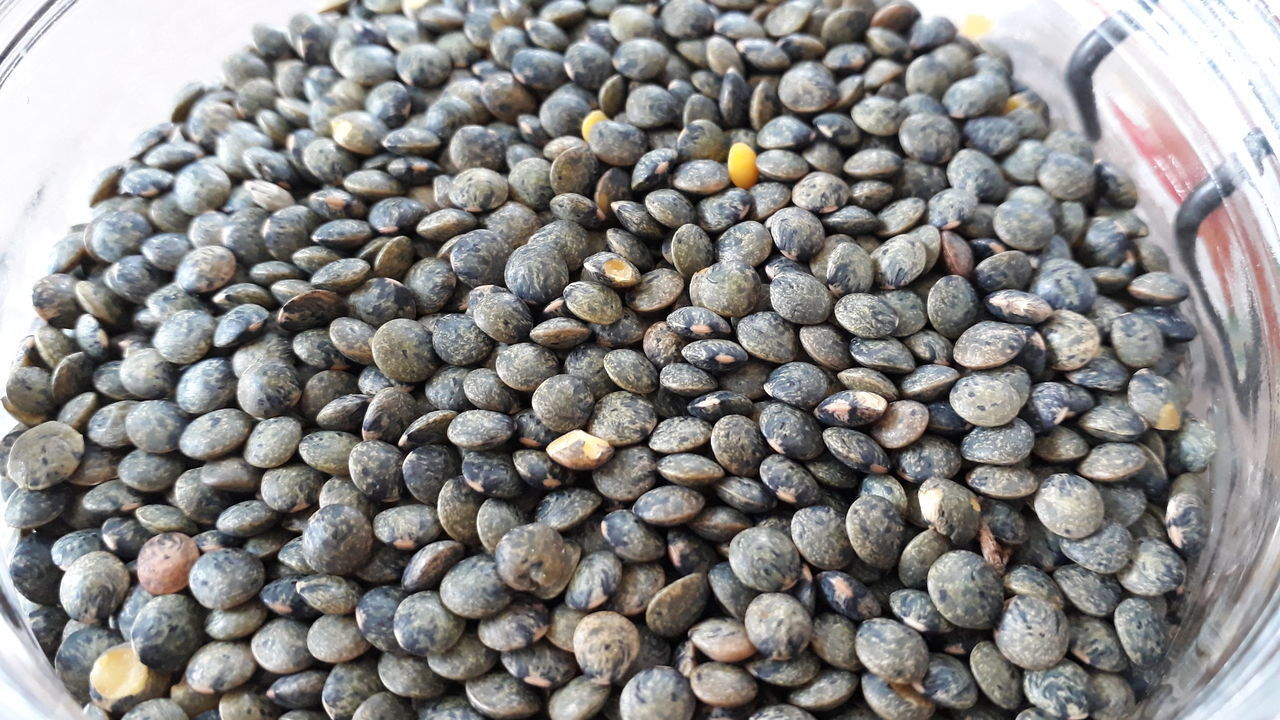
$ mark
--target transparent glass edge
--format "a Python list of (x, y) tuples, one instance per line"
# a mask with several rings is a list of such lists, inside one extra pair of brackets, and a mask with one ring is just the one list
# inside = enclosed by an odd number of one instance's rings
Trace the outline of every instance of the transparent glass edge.
[[(1116, 53), (1121, 60), (1139, 72), (1180, 78), (1176, 88), (1182, 102), (1202, 113), (1169, 113), (1177, 127), (1198, 147), (1207, 170), (1232, 159), (1240, 163), (1244, 176), (1241, 186), (1220, 211), (1236, 222), (1246, 214), (1256, 223), (1270, 223), (1270, 230), (1259, 237), (1271, 259), (1280, 256), (1275, 215), (1270, 211), (1280, 200), (1274, 159), (1266, 160), (1260, 169), (1249, 157), (1244, 135), (1257, 127), (1274, 148), (1280, 148), (1275, 117), (1280, 117), (1280, 94), (1264, 69), (1275, 65), (1242, 53), (1262, 47), (1277, 47), (1278, 28), (1263, 2), (1204, 3), (1185, 0), (1166, 0), (1150, 12), (1142, 1), (1116, 2), (1113, 10), (1127, 12), (1139, 30), (1133, 41), (1120, 44)], [(1234, 618), (1238, 635), (1227, 642), (1231, 650), (1216, 660), (1221, 664), (1204, 681), (1195, 696), (1182, 698), (1181, 716), (1191, 720), (1227, 717), (1264, 720), (1274, 718), (1274, 678), (1280, 674), (1280, 592), (1280, 578), (1275, 569), (1280, 539), (1274, 520), (1270, 535), (1259, 538), (1259, 556), (1238, 584), (1258, 603), (1238, 608), (1243, 616)], [(1200, 120), (1206, 108), (1216, 108), (1212, 136)], [(1259, 392), (1270, 393), (1272, 406), (1276, 401), (1275, 385), (1257, 377)], [(1199, 628), (1190, 628), (1178, 636), (1178, 643), (1194, 642)], [(1234, 306), (1196, 309), (1227, 315), (1242, 308)], [(1235, 34), (1240, 27), (1254, 30), (1248, 43), (1243, 43)], [(1184, 664), (1207, 659), (1188, 652), (1181, 657)], [(1193, 87), (1200, 96), (1188, 99), (1180, 88)], [(1204, 53), (1193, 57), (1185, 51), (1190, 47)], [(1231, 357), (1220, 358), (1229, 373)], [(1273, 446), (1266, 448), (1268, 460), (1276, 453)], [(1219, 458), (1218, 463), (1236, 463), (1236, 459)], [(1216, 413), (1231, 413), (1231, 408), (1219, 408)], [(1256, 36), (1266, 34), (1269, 46)], [(1199, 567), (1199, 576), (1209, 568)], [(1225, 528), (1214, 527), (1215, 535)]]

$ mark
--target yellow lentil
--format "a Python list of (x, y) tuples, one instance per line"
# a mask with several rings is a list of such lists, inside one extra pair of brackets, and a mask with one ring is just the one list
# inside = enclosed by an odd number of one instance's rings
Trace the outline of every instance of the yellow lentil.
[(988, 16), (977, 14), (970, 14), (964, 19), (960, 32), (963, 37), (973, 40), (977, 40), (990, 32), (994, 21)]
[(592, 127), (597, 123), (608, 118), (605, 113), (599, 110), (593, 110), (584, 117), (582, 124), (582, 135), (583, 139), (589, 141), (589, 134)]
[(744, 143), (736, 143), (729, 149), (727, 164), (731, 181), (738, 187), (744, 189), (749, 189), (758, 181), (759, 173), (756, 163), (756, 153), (750, 146)]

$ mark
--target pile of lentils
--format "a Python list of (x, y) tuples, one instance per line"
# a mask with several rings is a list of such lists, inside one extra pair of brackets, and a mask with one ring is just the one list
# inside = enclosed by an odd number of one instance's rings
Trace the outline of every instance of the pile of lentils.
[(630, 4), (614, 0), (362, 0), (253, 31), (253, 43), (225, 60), (223, 84), (187, 87), (168, 122), (146, 131), (94, 188), (92, 220), (53, 245), (52, 271), (32, 293), (41, 324), (21, 347), (2, 404), (21, 424), (6, 437), (5, 521), (23, 532), (8, 566), (32, 631), (68, 690), (93, 717), (132, 720), (588, 720), (925, 720), (1122, 720), (1158, 683), (1192, 559), (1207, 542), (1205, 470), (1215, 447), (1210, 429), (1185, 412), (1189, 391), (1178, 369), (1196, 330), (1178, 308), (1189, 292), (1135, 212), (1135, 183), (1073, 131), (1051, 130), (1045, 101), (1012, 78), (1009, 57), (900, 0), (678, 0)]

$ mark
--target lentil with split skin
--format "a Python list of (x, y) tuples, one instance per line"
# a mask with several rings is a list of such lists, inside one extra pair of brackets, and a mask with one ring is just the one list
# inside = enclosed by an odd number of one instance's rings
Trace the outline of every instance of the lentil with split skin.
[(1209, 426), (1190, 415), (1179, 364), (1196, 332), (1179, 307), (1189, 296), (1137, 216), (1134, 183), (1072, 131), (1052, 130), (1045, 101), (1016, 81), (1006, 54), (903, 2), (728, 1), (482, 3), (355, 0), (253, 30), (251, 43), (224, 62), (224, 82), (185, 90), (171, 121), (149, 130), (95, 188), (90, 223), (76, 228), (31, 296), (41, 322), (9, 373), (2, 405), (21, 424), (5, 439), (5, 523), (23, 532), (8, 567), (37, 635), (70, 693), (100, 717), (581, 718), (664, 719), (857, 717), (1121, 717), (1142, 698), (1177, 626), (1191, 563), (1208, 541), (1210, 510), (1202, 479), (1215, 447)]

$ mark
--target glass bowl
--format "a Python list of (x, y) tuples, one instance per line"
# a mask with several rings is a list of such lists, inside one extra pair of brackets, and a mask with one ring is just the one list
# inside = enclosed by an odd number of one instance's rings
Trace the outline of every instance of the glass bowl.
[[(1261, 0), (916, 0), (924, 14), (946, 14), (971, 35), (984, 34), (1013, 57), (1018, 78), (1049, 100), (1056, 124), (1097, 134), (1097, 155), (1130, 170), (1141, 191), (1140, 213), (1181, 274), (1195, 284), (1190, 308), (1202, 331), (1185, 372), (1194, 390), (1193, 410), (1216, 430), (1220, 450), (1210, 472), (1213, 535), (1195, 567), (1167, 671), (1139, 713), (1160, 720), (1273, 720), (1280, 709), (1280, 488), (1275, 471), (1280, 457), (1280, 265), (1280, 174), (1269, 148), (1280, 147), (1280, 93), (1270, 76), (1280, 64), (1280, 24)], [(318, 9), (308, 0), (182, 0), (0, 0), (0, 136), (6, 144), (0, 196), (0, 356), (14, 357), (20, 340), (31, 327), (30, 285), (45, 273), (51, 247), (73, 224), (89, 219), (88, 201), (97, 171), (125, 157), (131, 138), (169, 115), (175, 91), (192, 80), (216, 78), (222, 57), (248, 41), (252, 22), (285, 22), (293, 12)], [(17, 720), (82, 718), (25, 627), (25, 603), (14, 593), (5, 571), (0, 579), (0, 716)]]

